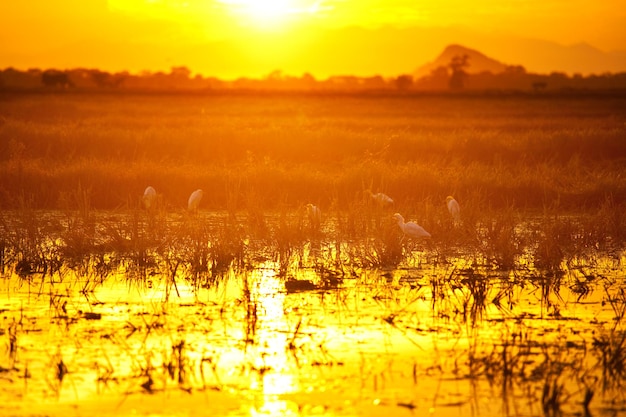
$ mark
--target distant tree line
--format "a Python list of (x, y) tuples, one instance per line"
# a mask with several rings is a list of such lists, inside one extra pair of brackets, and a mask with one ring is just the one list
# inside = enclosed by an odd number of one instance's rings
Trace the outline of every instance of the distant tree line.
[(471, 67), (468, 55), (454, 57), (447, 66), (440, 66), (427, 75), (418, 78), (408, 74), (385, 78), (379, 75), (363, 77), (347, 75), (330, 77), (320, 81), (307, 72), (301, 76), (292, 76), (276, 71), (261, 79), (244, 78), (228, 81), (192, 74), (187, 67), (172, 67), (169, 73), (145, 71), (139, 74), (124, 72), (111, 73), (95, 69), (80, 68), (67, 70), (49, 69), (29, 69), (24, 72), (10, 67), (0, 71), (0, 90), (7, 91), (39, 90), (63, 91), (259, 91), (366, 92), (370, 91), (405, 93), (409, 92), (466, 91), (473, 92), (488, 91), (535, 92), (573, 90), (626, 90), (626, 72), (584, 76), (577, 74), (571, 76), (558, 72), (547, 74), (528, 73), (523, 66), (508, 66), (504, 72), (494, 74), (490, 72), (471, 73), (467, 70)]

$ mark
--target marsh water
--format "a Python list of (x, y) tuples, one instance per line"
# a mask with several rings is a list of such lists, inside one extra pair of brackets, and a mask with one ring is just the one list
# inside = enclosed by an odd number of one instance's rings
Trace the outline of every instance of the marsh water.
[(591, 252), (558, 260), (556, 269), (536, 268), (531, 250), (522, 247), (511, 264), (504, 268), (479, 252), (437, 241), (410, 241), (384, 219), (378, 225), (384, 238), (338, 239), (341, 224), (326, 216), (322, 230), (312, 231), (296, 215), (286, 219), (276, 215), (268, 221), (270, 245), (251, 236), (245, 226), (236, 227), (226, 213), (201, 213), (194, 217), (168, 213), (157, 226), (140, 214), (91, 213), (87, 216), (34, 212), (28, 215), (5, 213), (0, 301), (3, 346), (0, 373), (0, 414), (24, 416), (46, 415), (247, 416), (407, 416), (420, 415), (449, 416), (620, 415), (626, 411), (626, 339), (623, 316), (626, 311), (625, 251)]

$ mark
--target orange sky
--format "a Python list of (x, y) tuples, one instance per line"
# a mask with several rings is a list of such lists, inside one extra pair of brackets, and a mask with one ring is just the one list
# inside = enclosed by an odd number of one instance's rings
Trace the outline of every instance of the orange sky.
[[(115, 71), (168, 70), (173, 66), (187, 66), (194, 72), (226, 78), (241, 76), (261, 77), (277, 69), (294, 76), (309, 72), (318, 77), (340, 74), (373, 75), (394, 75), (413, 71), (416, 67), (433, 60), (448, 43), (458, 43), (483, 52), (506, 63), (525, 65), (529, 70), (544, 71), (586, 72), (605, 71), (626, 70), (626, 9), (622, 0), (585, 1), (581, 0), (476, 0), (472, 2), (457, 0), (422, 1), (396, 0), (22, 0), (4, 2), (0, 16), (0, 68), (12, 66), (20, 69), (55, 67), (59, 68), (86, 67)], [(583, 42), (603, 52), (622, 50), (619, 63), (612, 66), (596, 62), (593, 68), (573, 57), (553, 63), (548, 61), (563, 48)]]

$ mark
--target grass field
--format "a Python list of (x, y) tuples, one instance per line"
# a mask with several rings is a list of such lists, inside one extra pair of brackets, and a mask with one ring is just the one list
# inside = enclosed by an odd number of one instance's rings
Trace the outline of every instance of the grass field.
[(311, 201), (325, 208), (345, 209), (362, 197), (363, 189), (384, 191), (404, 206), (429, 200), (438, 204), (452, 193), (459, 200), (496, 208), (513, 207), (543, 210), (546, 206), (567, 210), (595, 209), (608, 199), (621, 206), (626, 202), (626, 184), (623, 167), (626, 160), (626, 97), (445, 96), (389, 97), (280, 95), (259, 96), (26, 94), (0, 96), (0, 191), (2, 207), (62, 208), (66, 199), (80, 188), (88, 194), (91, 206), (98, 209), (127, 207), (137, 200), (147, 185), (153, 185), (171, 208), (184, 208), (188, 195), (198, 187), (205, 190), (202, 208), (242, 210), (252, 203), (263, 209), (290, 208)]

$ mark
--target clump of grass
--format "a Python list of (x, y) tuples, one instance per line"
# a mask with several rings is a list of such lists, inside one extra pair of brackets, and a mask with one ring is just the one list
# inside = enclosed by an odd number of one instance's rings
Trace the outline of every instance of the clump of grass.
[(217, 231), (211, 242), (210, 248), (210, 252), (212, 263), (211, 272), (213, 276), (224, 275), (231, 267), (243, 268), (245, 264), (246, 250), (246, 243), (247, 239), (244, 227), (234, 216), (229, 216), (225, 222), (217, 227)]
[(410, 256), (414, 247), (413, 242), (408, 239), (403, 239), (402, 233), (398, 228), (394, 221), (389, 217), (375, 227), (373, 236), (368, 238), (362, 239), (362, 244), (352, 244), (353, 255), (353, 261), (362, 267), (375, 268), (390, 268), (397, 267), (400, 262)]
[(454, 284), (451, 278), (453, 276), (454, 268), (450, 273), (444, 276), (436, 275), (432, 276), (429, 281), (431, 293), (431, 309), (437, 317), (446, 319), (450, 319), (454, 309), (453, 301), (448, 295), (452, 292), (451, 288)]
[(0, 217), (0, 232), (2, 243), (2, 259), (3, 265), (11, 265), (16, 274), (23, 278), (36, 274), (47, 275), (51, 276), (60, 270), (62, 263), (55, 242), (60, 225), (54, 218), (46, 218), (32, 208), (28, 200), (23, 200), (20, 210), (14, 212), (14, 218)]
[(572, 219), (554, 218), (546, 218), (539, 225), (541, 229), (537, 230), (536, 239), (537, 239), (536, 248), (534, 252), (534, 263), (537, 268), (551, 272), (552, 274), (562, 271), (562, 263), (567, 260), (571, 259), (573, 252), (573, 238), (572, 234), (575, 229)]
[(95, 214), (91, 207), (90, 198), (90, 191), (80, 187), (74, 193), (60, 196), (66, 217), (65, 221), (66, 225), (66, 229), (61, 237), (62, 244), (61, 249), (63, 256), (74, 261), (79, 264), (92, 253), (94, 253), (103, 240), (101, 235), (97, 231)]
[(133, 210), (128, 214), (121, 214), (113, 216), (108, 220), (104, 220), (101, 227), (102, 231), (103, 241), (102, 245), (107, 253), (114, 253), (130, 260), (131, 264), (141, 268), (156, 265), (155, 252), (161, 243), (165, 238), (165, 234), (164, 230), (158, 231), (153, 230), (155, 223), (160, 223), (155, 220), (151, 214), (144, 215), (138, 210)]
[(181, 253), (181, 258), (184, 263), (186, 278), (193, 283), (195, 287), (207, 286), (211, 277), (210, 271), (211, 267), (210, 253), (211, 237), (210, 230), (203, 220), (200, 216), (190, 215), (186, 215), (177, 232), (179, 249)]
[(588, 226), (594, 226), (593, 233), (596, 238), (598, 248), (607, 251), (614, 251), (624, 247), (626, 240), (626, 204), (617, 204), (615, 196), (609, 195), (605, 199), (596, 212), (589, 220), (592, 223)]
[(362, 236), (367, 235), (371, 227), (372, 220), (368, 213), (366, 206), (359, 202), (348, 206), (346, 210), (341, 211), (337, 211), (336, 215), (337, 219), (337, 224), (335, 230), (335, 240), (340, 241), (353, 241)]
[(474, 325), (480, 322), (486, 309), (489, 293), (492, 285), (488, 277), (474, 271), (472, 267), (463, 271), (460, 283), (467, 291), (466, 296), (462, 301), (462, 308), (461, 312), (463, 317), (463, 322), (468, 320)]
[(466, 252), (470, 247), (476, 246), (467, 238), (471, 235), (475, 236), (475, 222), (470, 218), (463, 218), (463, 222), (454, 220), (445, 205), (445, 199), (439, 204), (435, 204), (432, 208), (429, 201), (429, 207), (424, 210), (425, 214), (430, 215), (425, 220), (423, 225), (432, 235), (432, 240), (435, 244), (436, 252), (441, 256), (443, 261), (449, 256), (456, 256), (460, 251), (463, 246)]
[(512, 208), (495, 213), (482, 220), (477, 227), (477, 233), (482, 251), (488, 260), (492, 262), (500, 269), (509, 270), (515, 267), (517, 258), (523, 253), (523, 243), (521, 233), (518, 227), (519, 223)]
[(276, 252), (274, 261), (279, 264), (279, 274), (285, 277), (292, 262), (297, 262), (297, 260), (302, 258), (303, 245), (307, 240), (307, 231), (301, 217), (292, 215), (286, 212), (281, 211), (276, 227), (272, 230), (272, 239)]

